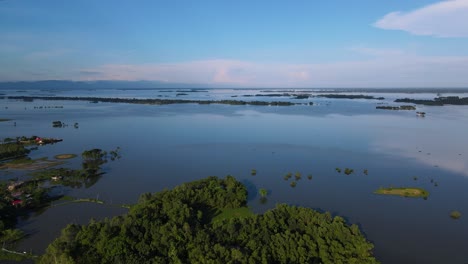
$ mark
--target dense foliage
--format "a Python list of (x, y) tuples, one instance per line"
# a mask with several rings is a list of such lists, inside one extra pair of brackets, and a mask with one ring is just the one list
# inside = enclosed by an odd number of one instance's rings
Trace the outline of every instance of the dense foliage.
[(447, 97), (437, 97), (432, 100), (422, 99), (412, 99), (408, 98), (400, 99), (396, 99), (395, 102), (408, 103), (436, 106), (451, 105), (468, 105), (468, 97), (449, 96)]
[[(14, 228), (16, 221), (16, 215), (14, 206), (11, 205), (11, 201), (8, 199), (9, 193), (7, 190), (7, 185), (3, 181), (0, 185), (0, 242), (2, 245), (2, 247), (6, 247), (15, 242), (23, 237), (23, 233), (19, 230)], [(3, 254), (0, 252), (0, 259), (3, 259)]]
[(20, 100), (29, 101), (36, 99), (47, 100), (58, 100), (62, 101), (66, 100), (75, 101), (88, 101), (96, 103), (100, 102), (113, 103), (120, 103), (143, 104), (157, 105), (178, 104), (199, 104), (203, 105), (214, 104), (242, 105), (269, 106), (291, 106), (296, 104), (291, 102), (277, 101), (273, 102), (259, 101), (250, 101), (228, 100), (192, 100), (170, 99), (157, 99), (115, 98), (87, 97), (69, 97), (47, 96), (9, 96), (8, 99)]
[(5, 143), (1, 144), (0, 142), (0, 160), (14, 158), (23, 156), (27, 155), (30, 151), (29, 149), (25, 148), (22, 144), (12, 143)]
[(340, 94), (318, 94), (320, 95), (316, 95), (316, 97), (328, 98), (339, 99), (369, 99), (382, 100), (386, 99), (383, 97), (376, 97), (368, 95), (364, 95), (360, 94), (358, 95)]
[(99, 222), (93, 221), (86, 226), (70, 225), (62, 231), (62, 235), (48, 247), (45, 255), (40, 259), (40, 263), (378, 263), (371, 254), (373, 245), (366, 241), (356, 225), (348, 227), (342, 218), (316, 212), (310, 209), (281, 205), (262, 215), (254, 215), (250, 217), (235, 217), (218, 221), (212, 221), (213, 217), (222, 209), (243, 207), (246, 203), (247, 193), (246, 188), (232, 177), (228, 176), (224, 179), (213, 177), (185, 184), (159, 193), (142, 195), (138, 204), (133, 207), (128, 214)]

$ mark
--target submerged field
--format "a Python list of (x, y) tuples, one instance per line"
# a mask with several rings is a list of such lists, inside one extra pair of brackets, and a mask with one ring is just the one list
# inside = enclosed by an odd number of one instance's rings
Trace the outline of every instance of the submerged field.
[[(254, 214), (262, 213), (275, 207), (276, 203), (286, 203), (329, 212), (333, 215), (344, 217), (349, 224), (357, 224), (373, 245), (376, 258), (384, 263), (460, 263), (468, 259), (468, 255), (464, 250), (468, 245), (468, 220), (464, 216), (454, 221), (449, 214), (455, 210), (463, 215), (468, 211), (468, 172), (468, 143), (464, 137), (468, 127), (468, 106), (416, 106), (417, 111), (427, 112), (425, 118), (418, 117), (414, 110), (394, 111), (375, 109), (380, 105), (398, 106), (394, 99), (409, 97), (405, 94), (368, 94), (376, 98), (384, 96), (385, 100), (312, 97), (304, 99), (258, 96), (262, 91), (212, 90), (180, 96), (196, 100), (225, 100), (237, 96), (244, 100), (283, 100), (301, 104), (292, 106), (175, 104), (167, 105), (146, 105), (119, 103), (93, 103), (82, 101), (0, 100), (0, 117), (11, 119), (0, 123), (0, 138), (39, 135), (63, 139), (59, 144), (42, 146), (30, 153), (32, 160), (46, 157), (49, 161), (65, 153), (81, 154), (85, 149), (100, 148), (108, 150), (120, 146), (122, 159), (102, 165), (102, 175), (82, 184), (53, 189), (56, 193), (78, 198), (96, 199), (105, 203), (71, 203), (32, 213), (19, 221), (18, 227), (31, 235), (17, 245), (18, 250), (41, 254), (68, 223), (86, 224), (92, 218), (100, 219), (125, 214), (128, 210), (118, 206), (135, 204), (142, 193), (159, 191), (212, 175), (234, 175), (248, 190), (247, 205)], [(162, 92), (158, 90), (132, 91), (86, 91), (62, 91), (61, 96), (91, 96), (141, 98), (164, 96), (175, 99), (177, 92)], [(375, 195), (374, 191), (383, 186), (406, 186), (423, 189), (431, 194), (426, 199), (406, 199), (392, 195)], [(28, 179), (30, 171), (19, 168), (0, 169), (0, 181), (6, 181), (13, 178)], [(64, 163), (58, 167), (81, 169), (81, 157), (59, 160)], [(224, 210), (217, 217), (222, 218), (249, 216), (249, 211)], [(55, 95), (48, 91), (30, 91), (21, 95)], [(411, 94), (414, 98), (433, 99), (436, 94)], [(51, 125), (56, 119), (70, 125), (58, 128)], [(16, 91), (7, 91), (5, 96), (16, 95)], [(260, 194), (261, 188), (268, 194), (264, 197)], [(410, 238), (404, 235), (410, 232), (415, 235)], [(284, 179), (291, 172), (291, 179)]]

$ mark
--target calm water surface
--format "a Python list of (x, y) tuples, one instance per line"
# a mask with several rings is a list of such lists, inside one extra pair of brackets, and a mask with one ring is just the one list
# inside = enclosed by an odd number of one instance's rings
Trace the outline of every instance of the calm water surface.
[[(468, 263), (468, 141), (465, 134), (468, 129), (468, 106), (418, 107), (419, 111), (427, 112), (426, 118), (417, 118), (414, 111), (387, 111), (374, 109), (379, 100), (339, 100), (311, 98), (301, 102), (313, 101), (317, 105), (282, 107), (212, 105), (167, 105), (159, 106), (35, 100), (31, 102), (0, 100), (0, 118), (12, 118), (17, 122), (0, 122), (0, 138), (33, 135), (62, 138), (64, 142), (39, 148), (30, 155), (35, 158), (64, 153), (80, 153), (87, 149), (96, 148), (111, 150), (121, 146), (122, 159), (104, 165), (105, 174), (93, 185), (88, 188), (59, 190), (65, 194), (77, 197), (98, 197), (110, 204), (135, 203), (143, 192), (156, 192), (189, 181), (212, 175), (223, 176), (231, 174), (246, 184), (249, 190), (249, 204), (255, 212), (261, 213), (281, 202), (308, 207), (342, 216), (350, 223), (359, 224), (363, 232), (375, 245), (375, 255), (384, 263)], [(19, 249), (41, 253), (67, 223), (86, 223), (92, 218), (100, 219), (126, 213), (122, 208), (92, 204), (74, 204), (54, 207), (20, 220), (19, 227), (32, 235), (19, 245)], [(373, 191), (382, 186), (400, 186), (423, 187), (431, 193), (428, 200), (374, 195)], [(241, 95), (250, 92), (231, 90), (217, 90), (190, 94), (189, 98), (227, 98), (237, 93)], [(75, 95), (108, 97), (109, 92), (95, 91), (69, 91), (60, 93), (48, 91), (29, 91), (24, 95), (42, 93), (63, 96)], [(121, 91), (113, 97), (151, 97), (170, 92), (153, 91)], [(289, 172), (300, 172), (303, 176), (294, 189), (282, 177)], [(0, 171), (0, 181), (15, 177), (28, 177), (24, 171)], [(255, 191), (265, 187), (269, 192), (268, 201), (263, 205)], [(393, 98), (414, 97), (432, 98), (436, 95), (417, 95), (391, 94)], [(337, 174), (335, 167), (355, 169), (353, 175)], [(448, 217), (451, 210), (459, 210), (464, 215), (458, 221)], [(51, 124), (56, 119), (72, 125), (62, 128), (52, 128)], [(67, 166), (79, 168), (81, 161), (77, 158), (67, 161)], [(34, 109), (34, 106), (51, 106), (64, 105), (63, 109)], [(249, 175), (252, 168), (257, 170), (257, 176)], [(79, 123), (79, 129), (72, 128), (75, 122)], [(363, 169), (368, 169), (369, 175), (363, 175)], [(308, 174), (314, 175), (312, 180), (307, 179)], [(7, 95), (18, 93), (10, 90)], [(383, 103), (394, 105), (389, 100)], [(439, 184), (434, 186), (431, 179)]]

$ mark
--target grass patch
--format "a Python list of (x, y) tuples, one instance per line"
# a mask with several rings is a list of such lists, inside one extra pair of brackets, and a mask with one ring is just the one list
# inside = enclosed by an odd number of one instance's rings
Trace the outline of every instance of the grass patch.
[(28, 158), (19, 158), (21, 159), (17, 159), (1, 164), (0, 165), (0, 169), (9, 169), (30, 170), (39, 170), (48, 168), (63, 164), (63, 162), (57, 161), (51, 161), (46, 159), (48, 158), (41, 158), (33, 160)]
[(404, 197), (419, 198), (426, 198), (429, 196), (429, 192), (421, 188), (417, 188), (405, 187), (395, 188), (392, 187), (388, 188), (380, 188), (373, 193), (384, 195), (395, 195)]
[(62, 196), (60, 199), (57, 200), (62, 201), (73, 201), (75, 198), (72, 197), (67, 195)]
[(218, 213), (213, 219), (212, 217), (212, 222), (227, 220), (233, 218), (246, 217), (250, 217), (254, 215), (254, 213), (247, 207), (242, 207), (238, 208), (229, 208), (219, 209)]
[(77, 155), (75, 154), (60, 154), (53, 157), (56, 159), (71, 159), (77, 157)]
[(92, 198), (81, 198), (73, 200), (73, 202), (88, 202), (93, 203), (104, 204), (104, 201)]
[(453, 211), (450, 213), (450, 217), (453, 219), (457, 219), (461, 218), (461, 214), (462, 215), (459, 211)]
[(35, 162), (35, 161), (27, 157), (22, 157), (24, 158), (20, 158), (9, 161), (8, 164), (14, 165), (25, 164), (31, 164)]
[(20, 261), (25, 261), (29, 259), (34, 259), (38, 256), (33, 255), (29, 253), (25, 253), (12, 251), (7, 251), (3, 249), (1, 249), (0, 252), (0, 260)]

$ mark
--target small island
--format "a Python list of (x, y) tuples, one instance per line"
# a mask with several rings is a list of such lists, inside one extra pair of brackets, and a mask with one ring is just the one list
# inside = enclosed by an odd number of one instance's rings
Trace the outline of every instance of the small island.
[(338, 94), (322, 94), (314, 96), (317, 97), (327, 98), (336, 99), (368, 99), (379, 100), (383, 100), (386, 98), (382, 97), (377, 97), (366, 95), (358, 94), (360, 95), (356, 95)]
[(97, 103), (101, 102), (108, 103), (122, 103), (137, 104), (158, 105), (181, 104), (198, 104), (203, 105), (216, 104), (239, 105), (269, 106), (289, 106), (296, 105), (295, 103), (289, 102), (276, 101), (272, 102), (260, 101), (250, 101), (228, 100), (193, 100), (171, 99), (148, 99), (126, 98), (114, 98), (92, 97), (69, 97), (47, 96), (9, 96), (8, 99), (17, 100), (22, 100), (27, 102), (35, 100), (64, 101), (87, 101), (93, 103)]
[(146, 193), (141, 196), (138, 204), (132, 206), (127, 214), (102, 221), (92, 221), (87, 225), (72, 224), (67, 226), (59, 237), (49, 245), (44, 255), (40, 257), (38, 263), (234, 263), (359, 263), (368, 264), (379, 263), (372, 254), (373, 244), (367, 241), (357, 225), (347, 225), (343, 218), (326, 213), (320, 213), (311, 209), (281, 204), (262, 214), (252, 214), (247, 206), (247, 188), (230, 175), (223, 179), (215, 177), (211, 177), (180, 185), (171, 190), (165, 190), (154, 194)]
[(376, 106), (376, 109), (389, 110), (416, 110), (416, 107), (411, 105), (402, 105), (400, 106)]
[(395, 102), (407, 103), (411, 103), (425, 105), (433, 106), (454, 105), (468, 105), (468, 97), (450, 96), (446, 97), (437, 97), (432, 100), (418, 99), (402, 98), (404, 99), (396, 99)]
[(380, 188), (374, 192), (375, 194), (386, 195), (393, 195), (405, 197), (418, 198), (426, 198), (429, 196), (429, 192), (421, 188), (405, 187), (393, 188), (395, 187), (390, 187), (388, 188)]
[(77, 157), (77, 155), (75, 154), (60, 154), (53, 157), (56, 159), (71, 159)]

